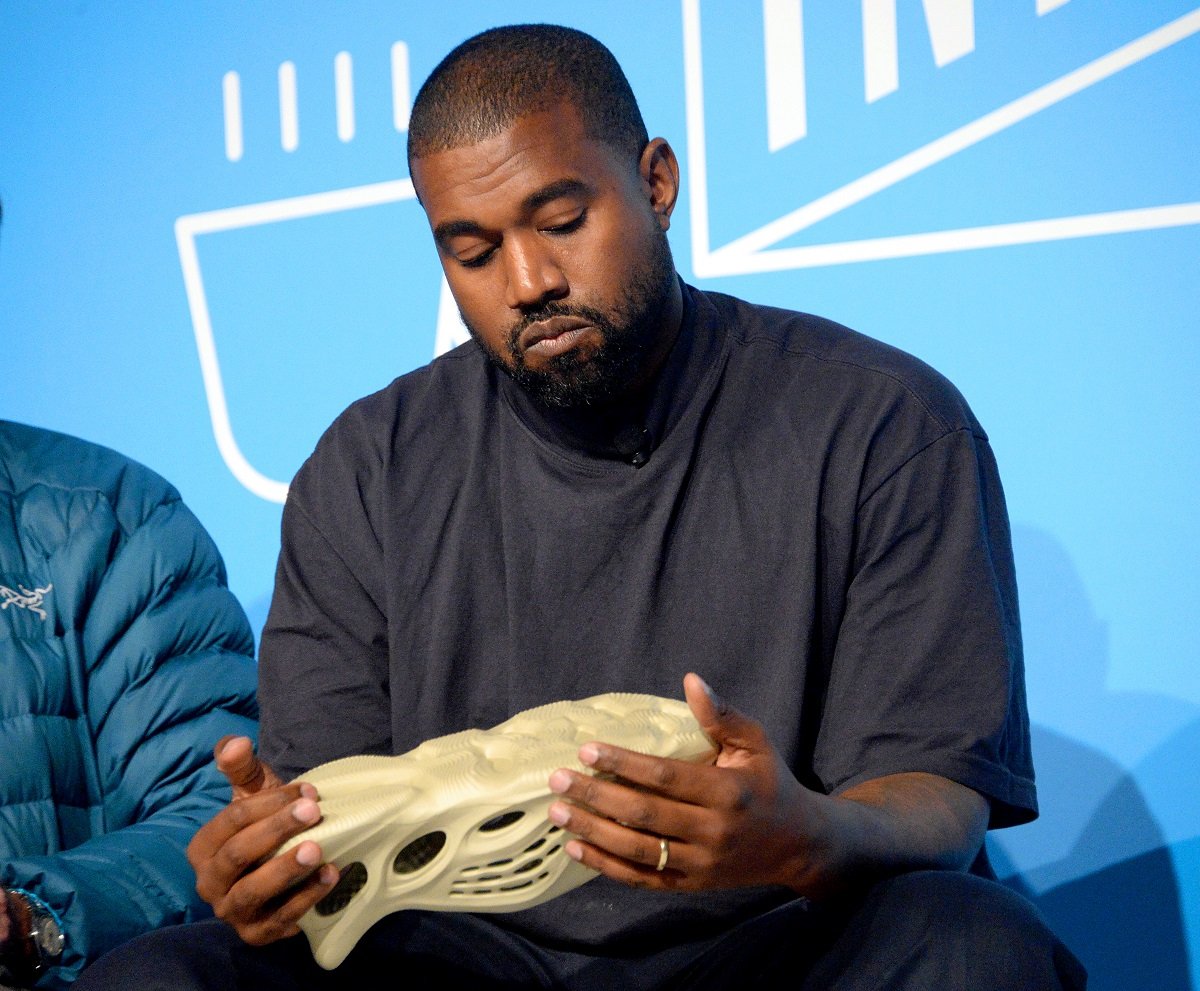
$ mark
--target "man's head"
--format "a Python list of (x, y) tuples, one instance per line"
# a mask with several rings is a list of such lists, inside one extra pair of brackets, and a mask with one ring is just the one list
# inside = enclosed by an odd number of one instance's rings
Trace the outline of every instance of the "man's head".
[(617, 398), (644, 383), (664, 359), (679, 325), (680, 295), (665, 234), (678, 190), (678, 165), (664, 140), (649, 141), (630, 88), (610, 52), (581, 32), (547, 25), (494, 29), (467, 41), (443, 60), (419, 92), (410, 122), (409, 155), (414, 186), (429, 218), (447, 279), (468, 328), (493, 361), (544, 404), (563, 407), (591, 406)]
[(591, 36), (577, 30), (553, 25), (514, 25), (487, 30), (460, 44), (439, 63), (421, 88), (411, 111), (408, 135), (408, 156), (411, 175), (413, 160), (437, 152), (478, 143), (507, 129), (519, 118), (566, 101), (580, 112), (586, 135), (624, 149), (633, 161), (648, 141), (647, 131), (631, 87), (611, 52)]

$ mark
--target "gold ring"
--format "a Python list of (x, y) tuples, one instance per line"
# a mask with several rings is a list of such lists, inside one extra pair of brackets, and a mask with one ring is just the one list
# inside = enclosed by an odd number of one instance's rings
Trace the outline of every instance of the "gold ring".
[(655, 870), (661, 872), (666, 868), (669, 858), (669, 847), (668, 840), (663, 837), (659, 838), (660, 855)]

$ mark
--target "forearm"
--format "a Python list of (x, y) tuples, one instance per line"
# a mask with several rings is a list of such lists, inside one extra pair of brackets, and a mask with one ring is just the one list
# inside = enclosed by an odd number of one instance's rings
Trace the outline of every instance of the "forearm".
[(987, 825), (988, 811), (987, 801), (972, 789), (928, 773), (901, 773), (863, 782), (818, 803), (816, 829), (806, 830), (809, 838), (789, 868), (789, 885), (806, 894), (820, 896), (871, 883), (887, 876), (918, 869), (966, 870), (979, 851)]
[(61, 963), (47, 986), (68, 985), (83, 967), (126, 940), (152, 929), (204, 917), (210, 913), (194, 890), (194, 877), (185, 857), (185, 846), (200, 825), (221, 805), (214, 797), (212, 805), (195, 802), (184, 811), (161, 813), (144, 822), (93, 838), (72, 849), (52, 855), (22, 858), (0, 865), (0, 884), (30, 890), (60, 914), (66, 939)]

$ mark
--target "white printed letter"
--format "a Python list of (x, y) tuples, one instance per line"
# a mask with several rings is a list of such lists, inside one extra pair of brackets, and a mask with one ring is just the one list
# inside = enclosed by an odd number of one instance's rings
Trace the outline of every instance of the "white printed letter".
[[(864, 71), (865, 96), (869, 104), (899, 89), (898, 50), (896, 0), (862, 0)], [(974, 50), (974, 0), (923, 0), (925, 18), (936, 65), (942, 67)]]
[(805, 60), (803, 38), (803, 0), (763, 0), (764, 42), (766, 77), (768, 138), (769, 151), (774, 152), (805, 137), (807, 132)]

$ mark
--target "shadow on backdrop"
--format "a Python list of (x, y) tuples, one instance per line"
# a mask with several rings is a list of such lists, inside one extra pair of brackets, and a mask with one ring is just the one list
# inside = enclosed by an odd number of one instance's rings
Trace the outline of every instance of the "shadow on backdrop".
[[(1053, 929), (1088, 966), (1091, 991), (1191, 988), (1187, 930), (1170, 842), (1185, 836), (1187, 812), (1165, 825), (1158, 810), (1194, 804), (1193, 771), (1200, 732), (1195, 707), (1178, 699), (1150, 693), (1110, 692), (1106, 686), (1109, 657), (1106, 628), (1090, 607), (1081, 578), (1064, 549), (1049, 534), (1027, 527), (1014, 527), (1014, 550), (1017, 558), (1035, 760), (1042, 817), (1035, 824), (991, 835), (988, 845), (999, 876), (1041, 908)], [(1181, 785), (1188, 794), (1172, 794)]]

